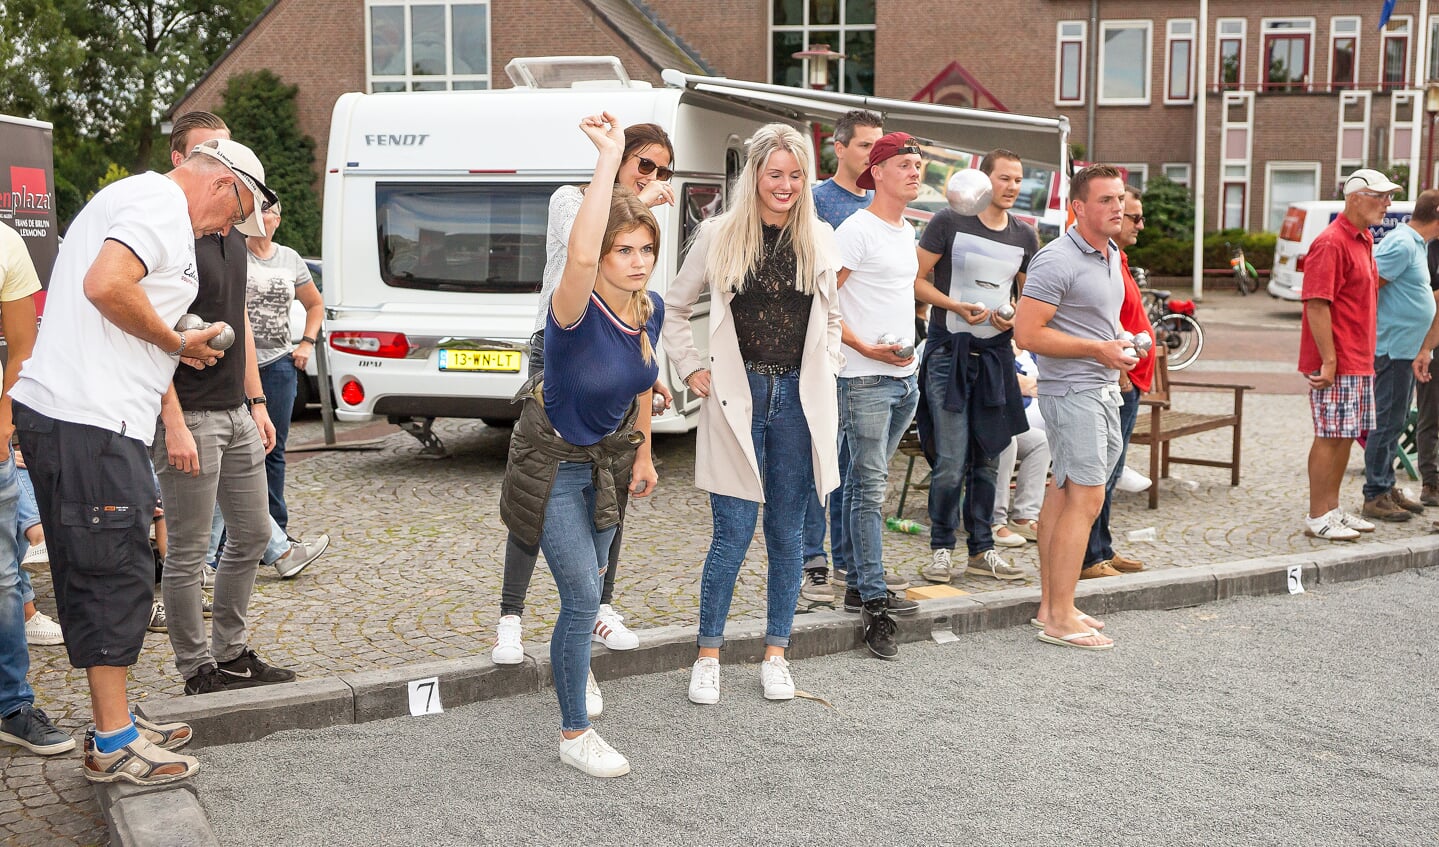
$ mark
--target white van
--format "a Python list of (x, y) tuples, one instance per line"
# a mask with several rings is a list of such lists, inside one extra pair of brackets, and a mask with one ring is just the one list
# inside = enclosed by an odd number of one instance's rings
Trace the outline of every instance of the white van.
[[(430, 428), (435, 417), (469, 417), (502, 426), (519, 415), (512, 398), (525, 378), (543, 268), (549, 196), (560, 186), (589, 180), (596, 152), (578, 128), (580, 118), (607, 109), (625, 125), (650, 121), (664, 127), (674, 141), (676, 205), (655, 208), (661, 227), (661, 251), (650, 287), (662, 293), (682, 262), (686, 245), (702, 220), (724, 208), (727, 186), (744, 162), (746, 139), (762, 124), (783, 119), (808, 132), (811, 120), (830, 122), (851, 108), (868, 108), (885, 114), (887, 126), (951, 148), (981, 151), (1002, 146), (1059, 170), (1069, 131), (1065, 121), (803, 90), (665, 71), (663, 89), (630, 79), (614, 57), (515, 59), (506, 69), (516, 87), (505, 90), (343, 95), (335, 105), (327, 163), (323, 232), (327, 345), (338, 418), (349, 422), (385, 417), (415, 435), (430, 453), (444, 453)], [(683, 432), (693, 427), (699, 402), (660, 356), (661, 373), (675, 391), (675, 407), (653, 421), (655, 432)], [(699, 343), (708, 339), (708, 306), (701, 303), (693, 318)]]
[[(1275, 249), (1274, 263), (1267, 289), (1270, 296), (1298, 302), (1301, 298), (1305, 257), (1312, 242), (1344, 209), (1344, 201), (1306, 201), (1290, 205), (1282, 222)], [(1393, 202), (1387, 210), (1384, 220), (1370, 229), (1376, 244), (1389, 232), (1410, 220), (1414, 206), (1413, 201)]]

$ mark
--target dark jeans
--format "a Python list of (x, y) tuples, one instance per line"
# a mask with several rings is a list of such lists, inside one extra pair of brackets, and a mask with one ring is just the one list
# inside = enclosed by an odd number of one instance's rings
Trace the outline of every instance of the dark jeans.
[(931, 522), (930, 549), (954, 549), (957, 541), (957, 527), (962, 526), (966, 533), (968, 555), (975, 556), (994, 548), (993, 534), (991, 524), (996, 496), (998, 455), (986, 456), (976, 440), (968, 411), (949, 411), (942, 406), (951, 379), (952, 361), (949, 348), (945, 347), (926, 353), (926, 397), (933, 426), (936, 459), (932, 470), (928, 500), (928, 514)]
[(275, 446), (265, 458), (269, 513), (282, 530), (287, 529), (288, 514), (284, 496), (286, 465), (285, 450), (297, 393), (298, 374), (291, 354), (287, 354), (259, 368), (259, 373), (271, 420), (276, 433)]
[[(1109, 523), (1113, 490), (1125, 468), (1125, 456), (1137, 419), (1141, 393), (1136, 387), (1127, 392), (1121, 392), (1120, 420), (1122, 439), (1122, 446), (1118, 461), (1106, 483), (1104, 503), (1091, 529), (1084, 561), (1084, 568), (1115, 557)], [(1158, 479), (1151, 482), (1158, 485)]]
[(1410, 405), (1414, 384), (1412, 359), (1397, 359), (1377, 355), (1374, 361), (1375, 369), (1374, 394), (1376, 428), (1367, 435), (1365, 450), (1365, 482), (1362, 494), (1367, 501), (1394, 488), (1396, 482), (1394, 468), (1399, 439)]
[[(1439, 488), (1439, 379), (1432, 378), (1429, 382), (1417, 383), (1417, 407), (1418, 415), (1416, 425), (1417, 466), (1423, 486), (1427, 488)], [(1431, 374), (1439, 375), (1439, 364), (1431, 364)]]

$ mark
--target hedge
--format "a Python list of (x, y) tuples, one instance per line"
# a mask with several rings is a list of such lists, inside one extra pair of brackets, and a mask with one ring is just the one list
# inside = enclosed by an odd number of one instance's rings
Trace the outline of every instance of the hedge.
[[(1277, 235), (1267, 232), (1251, 232), (1235, 229), (1207, 233), (1204, 239), (1204, 265), (1206, 269), (1228, 269), (1231, 258), (1230, 251), (1226, 244), (1242, 246), (1249, 264), (1262, 271), (1272, 267)], [(1145, 268), (1151, 275), (1166, 276), (1188, 276), (1192, 274), (1193, 241), (1159, 237), (1147, 240), (1141, 236), (1140, 242), (1126, 251), (1131, 266)]]

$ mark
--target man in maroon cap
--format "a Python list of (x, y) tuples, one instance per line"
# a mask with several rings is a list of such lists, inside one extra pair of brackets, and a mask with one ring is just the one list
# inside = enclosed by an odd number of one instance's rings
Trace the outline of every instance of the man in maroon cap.
[(868, 168), (857, 180), (859, 187), (876, 192), (870, 206), (851, 215), (835, 233), (842, 268), (838, 276), (840, 310), (844, 320), (843, 340), (846, 364), (838, 379), (842, 424), (850, 462), (842, 471), (844, 527), (853, 547), (844, 606), (847, 611), (863, 612), (866, 644), (877, 657), (894, 658), (898, 654), (895, 623), (891, 614), (915, 614), (918, 605), (889, 592), (884, 577), (881, 511), (887, 485), (889, 461), (912, 420), (919, 399), (913, 341), (913, 282), (918, 270), (914, 227), (902, 217), (905, 207), (918, 196), (922, 167), (919, 148), (908, 134), (897, 132), (882, 136), (871, 149)]

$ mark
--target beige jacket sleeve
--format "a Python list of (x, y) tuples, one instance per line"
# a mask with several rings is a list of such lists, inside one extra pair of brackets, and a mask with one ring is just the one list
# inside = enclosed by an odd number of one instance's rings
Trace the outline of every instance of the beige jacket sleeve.
[(678, 377), (682, 380), (708, 365), (702, 358), (695, 344), (691, 316), (701, 293), (708, 285), (705, 272), (708, 248), (712, 227), (702, 224), (692, 244), (681, 269), (671, 282), (665, 296), (665, 316), (662, 332), (662, 343)]
[(828, 303), (827, 346), (836, 375), (843, 370), (846, 360), (842, 350), (842, 323), (837, 294), (837, 275), (841, 267), (832, 227), (828, 223), (822, 222), (816, 231), (819, 238), (819, 279), (823, 295)]

